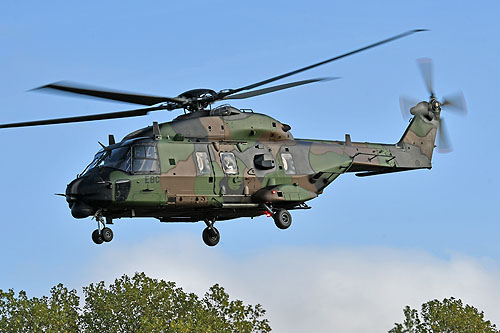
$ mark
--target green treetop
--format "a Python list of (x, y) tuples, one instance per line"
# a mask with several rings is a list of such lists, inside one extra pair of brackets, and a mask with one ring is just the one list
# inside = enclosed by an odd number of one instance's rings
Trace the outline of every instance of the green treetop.
[(107, 288), (103, 281), (83, 288), (85, 300), (80, 309), (80, 300), (75, 290), (69, 290), (61, 284), (51, 289), (51, 297), (29, 298), (23, 290), (16, 296), (13, 290), (5, 292), (0, 289), (0, 332), (37, 332), (41, 331), (48, 332), (267, 332), (271, 330), (268, 320), (264, 319), (265, 311), (261, 305), (245, 305), (241, 300), (231, 300), (223, 287), (216, 284), (201, 298), (192, 293), (186, 293), (174, 283), (150, 278), (143, 273), (137, 273), (132, 277), (124, 275)]
[(452, 297), (443, 301), (433, 300), (422, 305), (420, 315), (417, 310), (406, 306), (404, 310), (405, 319), (403, 323), (396, 323), (394, 327), (388, 333), (482, 333), (499, 332), (495, 325), (488, 320), (484, 320), (484, 313), (472, 306), (468, 305), (464, 306), (461, 300)]

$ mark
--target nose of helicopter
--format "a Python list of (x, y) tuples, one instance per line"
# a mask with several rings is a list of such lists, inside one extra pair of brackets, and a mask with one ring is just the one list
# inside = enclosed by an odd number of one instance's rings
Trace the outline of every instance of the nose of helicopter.
[(98, 209), (104, 207), (111, 202), (111, 182), (105, 180), (99, 175), (88, 174), (77, 178), (72, 181), (67, 186), (65, 195), (72, 215), (75, 218), (85, 218), (94, 215)]

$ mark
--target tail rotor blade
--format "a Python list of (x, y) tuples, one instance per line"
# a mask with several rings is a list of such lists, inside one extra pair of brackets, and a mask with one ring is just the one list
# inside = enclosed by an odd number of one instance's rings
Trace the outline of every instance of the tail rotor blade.
[(452, 95), (445, 96), (441, 105), (446, 108), (447, 112), (449, 110), (461, 115), (466, 115), (467, 113), (467, 108), (465, 98), (462, 92), (458, 92)]
[(448, 132), (445, 125), (444, 118), (440, 118), (438, 130), (438, 151), (442, 153), (452, 152), (452, 147), (449, 139)]
[(429, 58), (421, 58), (416, 61), (420, 70), (427, 89), (432, 98), (433, 96), (434, 98), (433, 77), (433, 67), (432, 60)]
[[(428, 115), (431, 119), (435, 119), (438, 123), (437, 134), (437, 151), (444, 153), (452, 151), (452, 146), (448, 134), (444, 119), (441, 115), (443, 110), (447, 111), (449, 110), (461, 115), (465, 115), (467, 113), (467, 109), (465, 99), (463, 93), (459, 92), (448, 96), (445, 96), (441, 103), (436, 99), (434, 91), (433, 78), (433, 64), (431, 58), (421, 58), (416, 61), (430, 97), (428, 102), (422, 101), (415, 105), (409, 98), (404, 97), (400, 97), (400, 105), (404, 117), (408, 117), (408, 109), (410, 110), (410, 114), (424, 116)], [(409, 109), (408, 105), (412, 106)]]
[(402, 114), (403, 118), (408, 121), (411, 117), (410, 109), (418, 103), (419, 102), (415, 99), (411, 97), (401, 95), (399, 100), (400, 102), (400, 107)]

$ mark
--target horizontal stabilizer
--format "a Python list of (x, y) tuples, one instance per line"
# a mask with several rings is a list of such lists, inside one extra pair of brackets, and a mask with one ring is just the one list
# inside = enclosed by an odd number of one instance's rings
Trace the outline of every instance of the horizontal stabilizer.
[(354, 174), (359, 177), (363, 177), (379, 175), (384, 174), (399, 172), (410, 170), (412, 169), (408, 168), (399, 168), (397, 169), (389, 169), (381, 171), (373, 171), (358, 173)]

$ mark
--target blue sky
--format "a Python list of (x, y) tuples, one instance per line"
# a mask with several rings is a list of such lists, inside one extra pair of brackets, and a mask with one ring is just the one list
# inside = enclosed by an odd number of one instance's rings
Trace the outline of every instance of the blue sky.
[[(288, 280), (307, 286), (318, 285), (332, 301), (324, 305), (330, 311), (323, 317), (316, 313), (318, 328), (362, 331), (367, 327), (327, 322), (331, 312), (356, 317), (337, 292), (343, 291), (361, 303), (377, 289), (396, 294), (373, 301), (363, 310), (384, 319), (379, 328), (388, 330), (406, 304), (416, 306), (429, 299), (454, 295), (484, 309), (490, 318), (500, 324), (500, 286), (495, 283), (500, 265), (499, 219), (497, 214), (499, 181), (495, 173), (500, 157), (496, 154), (495, 141), (500, 115), (496, 110), (500, 71), (498, 59), (498, 2), (461, 4), (454, 2), (344, 2), (331, 1), (234, 3), (222, 1), (169, 3), (158, 1), (15, 2), (5, 1), (0, 4), (0, 73), (0, 123), (70, 116), (124, 110), (134, 105), (27, 92), (31, 88), (63, 79), (132, 91), (171, 96), (192, 88), (205, 87), (217, 90), (242, 86), (313, 63), (414, 28), (426, 28), (430, 30), (295, 76), (291, 80), (338, 75), (343, 79), (310, 85), (232, 103), (237, 107), (252, 108), (290, 124), (295, 137), (341, 139), (349, 132), (354, 141), (397, 142), (406, 126), (399, 109), (400, 93), (424, 100), (428, 96), (414, 60), (421, 57), (432, 57), (435, 67), (435, 89), (439, 97), (462, 89), (468, 102), (468, 117), (445, 115), (454, 150), (451, 154), (435, 154), (434, 169), (360, 179), (351, 174), (340, 177), (317, 199), (311, 202), (312, 210), (294, 212), (293, 226), (287, 231), (278, 230), (269, 218), (243, 219), (217, 224), (223, 238), (216, 248), (205, 247), (201, 242), (202, 224), (162, 224), (152, 219), (123, 219), (114, 225), (115, 240), (107, 245), (95, 246), (89, 237), (96, 224), (88, 220), (74, 220), (63, 198), (56, 196), (86, 165), (110, 132), (119, 138), (140, 127), (172, 119), (176, 113), (151, 113), (147, 117), (0, 131), (3, 156), (0, 164), (2, 221), (0, 288), (26, 289), (30, 295), (41, 295), (59, 281), (77, 289), (87, 283), (140, 270), (176, 282), (187, 289), (203, 292), (214, 282), (224, 281), (233, 297), (263, 304), (269, 311), (272, 326), (285, 331), (309, 322), (307, 317), (290, 321), (276, 302), (287, 291), (272, 277), (286, 271)], [(298, 310), (320, 303), (321, 296), (297, 294)], [(399, 271), (402, 277), (390, 283), (389, 272)], [(245, 276), (233, 272), (244, 267), (249, 270)], [(432, 286), (419, 293), (415, 284)], [(331, 273), (336, 279), (316, 280)], [(263, 275), (271, 278), (255, 284)], [(355, 298), (365, 287), (368, 293)], [(348, 268), (357, 263), (358, 271)], [(214, 267), (205, 263), (214, 259)], [(309, 275), (301, 268), (310, 267)], [(274, 300), (268, 295), (276, 290)]]

